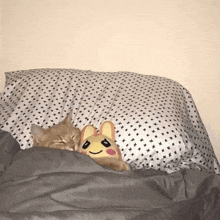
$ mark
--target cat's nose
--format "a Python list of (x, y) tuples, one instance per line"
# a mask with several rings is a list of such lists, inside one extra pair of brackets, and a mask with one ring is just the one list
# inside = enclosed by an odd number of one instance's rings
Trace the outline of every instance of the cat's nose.
[(77, 151), (79, 146), (77, 145), (75, 145), (75, 151)]

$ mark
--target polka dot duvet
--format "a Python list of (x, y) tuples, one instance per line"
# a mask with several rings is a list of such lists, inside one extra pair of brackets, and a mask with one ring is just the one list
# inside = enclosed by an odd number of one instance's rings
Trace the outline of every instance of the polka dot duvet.
[(63, 120), (66, 115), (72, 111), (72, 121), (73, 125), (82, 129), (85, 125), (92, 124), (97, 128), (106, 120), (110, 120), (114, 123), (116, 131), (116, 141), (120, 148), (122, 153), (123, 159), (131, 165), (133, 169), (149, 168), (166, 171), (170, 173), (183, 168), (205, 171), (212, 173), (220, 173), (219, 165), (212, 148), (208, 135), (202, 122), (193, 100), (190, 94), (185, 88), (175, 81), (166, 78), (127, 72), (97, 72), (72, 69), (34, 69), (29, 70), (10, 72), (6, 72), (6, 85), (0, 96), (0, 124), (2, 130), (9, 131), (18, 142), (22, 149), (30, 148), (32, 144), (30, 129), (31, 124), (37, 124), (46, 128), (58, 123)]

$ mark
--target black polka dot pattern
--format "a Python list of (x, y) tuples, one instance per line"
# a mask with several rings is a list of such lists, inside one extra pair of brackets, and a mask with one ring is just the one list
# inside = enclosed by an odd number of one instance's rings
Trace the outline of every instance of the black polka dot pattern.
[(1, 129), (9, 131), (19, 143), (22, 149), (30, 148), (32, 145), (32, 139), (30, 133), (30, 128), (31, 124), (37, 124), (46, 128), (58, 123), (72, 110), (72, 124), (82, 129), (85, 125), (92, 124), (98, 128), (106, 120), (110, 120), (114, 123), (116, 130), (116, 139), (122, 153), (123, 159), (129, 163), (132, 167), (137, 169), (144, 168), (151, 168), (169, 172), (173, 172), (182, 168), (193, 169), (215, 173), (220, 173), (219, 165), (214, 153), (208, 136), (190, 93), (178, 83), (172, 80), (166, 78), (127, 72), (104, 72), (106, 73), (69, 69), (36, 69), (11, 72), (6, 73), (6, 85), (1, 94), (0, 101), (0, 119)]

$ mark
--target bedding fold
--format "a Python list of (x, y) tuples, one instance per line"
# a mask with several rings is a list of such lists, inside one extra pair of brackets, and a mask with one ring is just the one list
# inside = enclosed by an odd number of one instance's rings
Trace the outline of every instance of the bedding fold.
[(0, 194), (1, 199), (0, 206), (0, 216), (5, 218), (12, 219), (19, 215), (23, 219), (34, 218), (45, 219), (50, 217), (56, 219), (97, 219), (106, 219), (109, 215), (109, 219), (175, 219), (175, 217), (179, 219), (192, 219), (196, 216), (206, 216), (211, 213), (215, 216), (220, 215), (220, 176), (203, 172), (190, 170), (182, 170), (174, 172), (170, 174), (162, 171), (142, 169), (122, 172), (114, 171), (99, 165), (87, 156), (76, 152), (64, 151), (40, 147), (34, 147), (30, 149), (19, 151), (16, 155), (11, 165), (9, 165), (1, 177)]

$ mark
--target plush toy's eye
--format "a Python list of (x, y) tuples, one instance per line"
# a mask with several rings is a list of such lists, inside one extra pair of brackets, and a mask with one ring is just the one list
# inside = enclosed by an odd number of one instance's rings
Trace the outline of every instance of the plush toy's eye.
[(89, 147), (90, 143), (87, 139), (86, 141), (83, 145), (82, 147), (83, 149), (87, 149)]
[(103, 139), (105, 140), (101, 141), (101, 144), (106, 147), (110, 147), (111, 145), (107, 139)]

